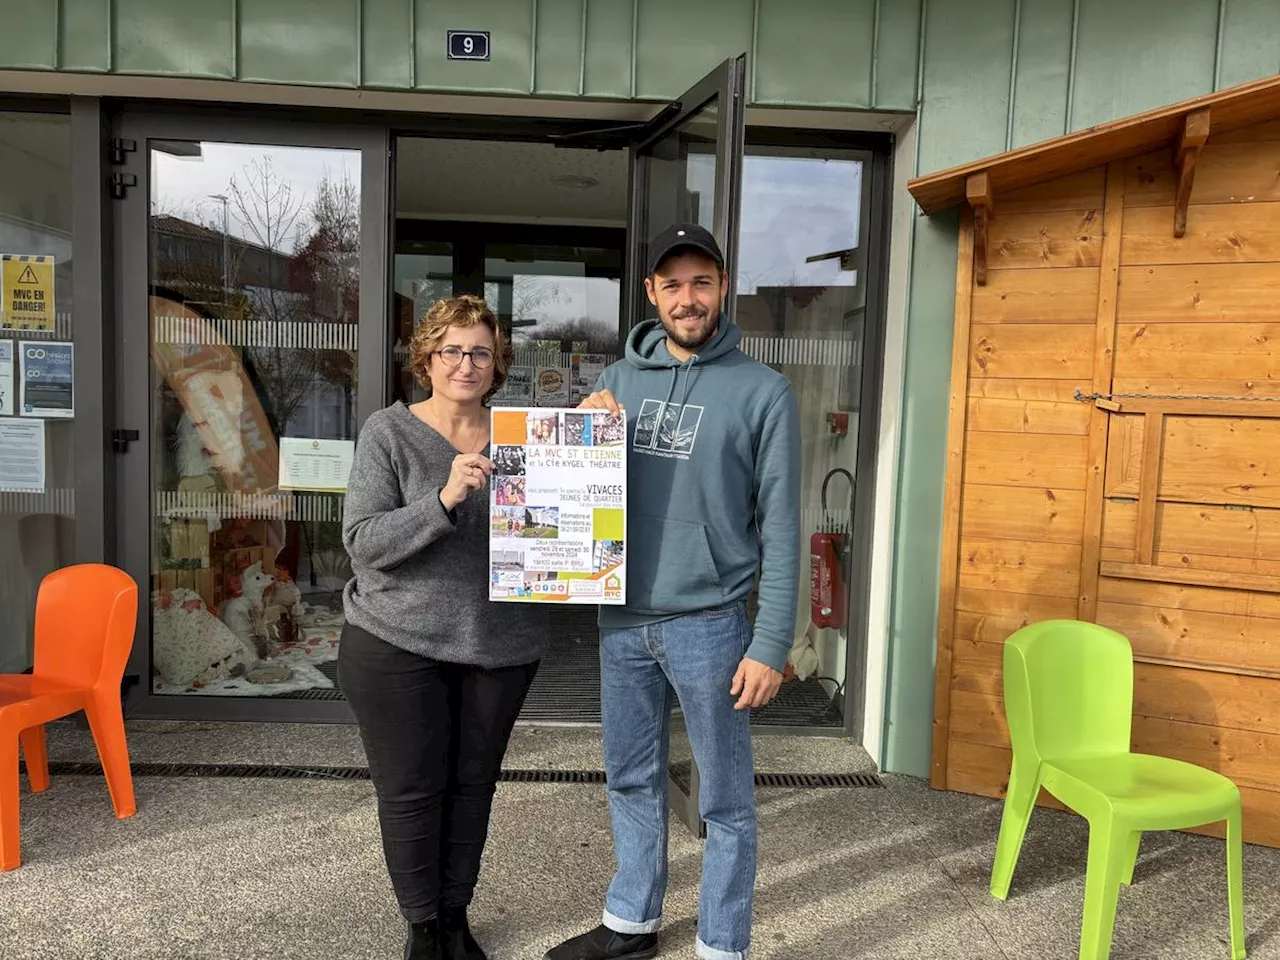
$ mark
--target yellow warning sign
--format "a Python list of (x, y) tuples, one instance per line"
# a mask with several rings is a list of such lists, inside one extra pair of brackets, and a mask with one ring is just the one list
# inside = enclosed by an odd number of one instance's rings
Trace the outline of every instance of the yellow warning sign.
[(36, 256), (5, 254), (0, 256), (0, 329), (24, 331), (55, 329), (54, 260), (53, 256)]

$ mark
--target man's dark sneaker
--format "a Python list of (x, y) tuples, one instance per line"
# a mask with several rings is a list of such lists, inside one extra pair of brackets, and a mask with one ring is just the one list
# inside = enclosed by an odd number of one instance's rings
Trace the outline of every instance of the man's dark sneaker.
[(632, 935), (619, 933), (602, 925), (587, 933), (564, 942), (545, 954), (544, 960), (645, 960), (656, 956), (658, 942), (656, 933)]
[(409, 922), (404, 955), (405, 960), (445, 960), (440, 941), (438, 919), (433, 917), (429, 921)]
[(445, 960), (487, 960), (486, 955), (474, 938), (469, 927), (466, 908), (456, 908), (446, 907), (441, 910), (439, 921), (442, 946), (442, 954)]

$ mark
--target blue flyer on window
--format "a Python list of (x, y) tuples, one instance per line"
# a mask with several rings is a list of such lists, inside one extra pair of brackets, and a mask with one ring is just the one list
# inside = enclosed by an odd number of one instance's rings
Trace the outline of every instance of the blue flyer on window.
[(74, 360), (74, 348), (71, 342), (19, 341), (21, 395), (20, 406), (22, 416), (46, 418), (70, 418), (74, 416), (73, 372)]

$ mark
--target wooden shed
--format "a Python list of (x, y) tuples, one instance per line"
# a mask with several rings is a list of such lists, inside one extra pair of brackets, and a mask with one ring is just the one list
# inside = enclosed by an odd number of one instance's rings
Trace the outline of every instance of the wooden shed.
[(1239, 784), (1244, 798), (1246, 840), (1280, 847), (1280, 80), (1277, 76), (913, 180), (908, 187), (926, 214), (961, 207), (949, 423), (932, 771), (933, 786), (1000, 797), (1011, 768), (1001, 686), (1002, 641), (1026, 623), (1059, 616), (1096, 621), (1127, 634), (1136, 653), (1133, 749), (1181, 758), (1219, 771)]

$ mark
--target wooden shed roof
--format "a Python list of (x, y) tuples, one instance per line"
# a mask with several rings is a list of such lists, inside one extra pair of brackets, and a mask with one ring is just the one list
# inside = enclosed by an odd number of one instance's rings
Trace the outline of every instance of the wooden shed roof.
[(1167, 146), (1177, 149), (1195, 113), (1202, 122), (1207, 112), (1208, 135), (1219, 134), (1280, 117), (1280, 75), (1104, 124), (1084, 129), (1057, 138), (911, 180), (907, 188), (927, 215), (939, 212), (964, 203), (970, 178), (985, 173), (984, 194), (998, 199), (1001, 194)]

